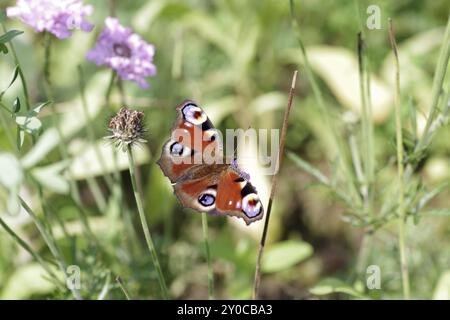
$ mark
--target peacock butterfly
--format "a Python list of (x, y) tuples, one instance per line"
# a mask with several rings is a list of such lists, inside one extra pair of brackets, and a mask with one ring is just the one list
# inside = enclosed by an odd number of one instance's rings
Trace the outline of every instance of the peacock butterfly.
[(228, 215), (244, 219), (247, 225), (255, 221), (262, 219), (264, 212), (262, 204), (255, 188), (249, 181), (249, 176), (239, 168), (235, 159), (226, 158), (222, 151), (222, 141), (220, 133), (212, 124), (204, 111), (193, 101), (187, 100), (176, 107), (178, 115), (171, 131), (171, 137), (163, 146), (161, 156), (157, 163), (173, 185), (175, 194), (183, 206), (202, 212), (206, 212), (216, 215)]

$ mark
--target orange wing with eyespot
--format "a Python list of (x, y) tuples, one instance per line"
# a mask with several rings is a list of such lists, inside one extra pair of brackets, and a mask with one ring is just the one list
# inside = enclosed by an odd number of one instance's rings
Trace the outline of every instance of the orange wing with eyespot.
[(161, 156), (157, 162), (166, 176), (174, 183), (189, 171), (193, 167), (203, 163), (203, 159), (206, 155), (205, 151), (212, 150), (214, 155), (216, 155), (216, 150), (221, 150), (221, 141), (219, 135), (204, 111), (194, 102), (190, 100), (186, 100), (176, 108), (178, 115), (171, 131), (171, 138), (164, 144)]

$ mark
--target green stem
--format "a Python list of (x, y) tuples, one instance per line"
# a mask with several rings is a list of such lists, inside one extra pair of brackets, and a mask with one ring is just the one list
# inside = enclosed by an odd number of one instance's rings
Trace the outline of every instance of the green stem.
[[(8, 42), (16, 65), (18, 66), (19, 76), (21, 80), (22, 85), (25, 99), (26, 109), (30, 111), (30, 101), (27, 83), (24, 75), (22, 69), (21, 65), (16, 52), (15, 48), (13, 44), (13, 40), (12, 40)], [(2, 22), (1, 24), (3, 32), (7, 33), (7, 30), (4, 24)]]
[(58, 277), (52, 270), (41, 256), (36, 252), (18, 235), (8, 226), (4, 220), (0, 218), (0, 224), (11, 237), (25, 250), (37, 261), (48, 274), (51, 278), (53, 278), (60, 288), (63, 288), (63, 285)]
[(295, 16), (294, 5), (294, 1), (290, 0), (291, 23), (297, 39), (300, 49), (304, 64), (304, 67), (306, 75), (310, 84), (318, 105), (323, 116), (327, 127), (329, 127), (331, 131), (331, 138), (336, 146), (343, 174), (345, 175), (350, 194), (356, 206), (361, 207), (361, 198), (354, 182), (354, 178), (351, 171), (347, 155), (342, 140), (338, 137), (340, 137), (330, 114), (326, 106), (318, 84), (312, 71), (303, 41), (300, 34), (300, 28)]
[[(428, 132), (433, 121), (438, 111), (439, 98), (441, 95), (442, 89), (442, 85), (444, 81), (447, 69), (447, 65), (450, 57), (450, 16), (449, 16), (445, 33), (442, 47), (439, 55), (437, 69), (433, 80), (432, 91), (432, 100), (430, 109), (425, 128), (424, 133)], [(417, 147), (417, 149), (420, 149), (420, 141)]]
[(127, 289), (125, 287), (120, 276), (117, 276), (116, 278), (116, 282), (118, 283), (120, 288), (124, 294), (127, 300), (131, 300), (130, 296)]
[[(13, 149), (15, 154), (18, 155), (19, 153), (14, 135), (10, 126), (2, 110), (0, 110), (0, 122), (4, 130), (5, 131), (10, 144)], [(4, 104), (0, 102), (0, 106), (6, 110), (10, 112)]]
[[(362, 112), (362, 123), (361, 123), (363, 135), (362, 134), (363, 141), (365, 178), (363, 183), (364, 187), (364, 211), (373, 219), (375, 215), (374, 209), (375, 185), (375, 166), (374, 137), (374, 133), (372, 115), (372, 104), (370, 82), (370, 74), (371, 70), (370, 65), (369, 53), (365, 46), (366, 30), (363, 24), (363, 19), (361, 10), (359, 0), (355, 0), (356, 10), (358, 17), (358, 25), (359, 29), (358, 40), (359, 76)], [(362, 274), (370, 254), (371, 246), (372, 232), (365, 231), (362, 238), (356, 265), (356, 271), (357, 275)]]
[[(113, 183), (114, 181), (113, 195), (115, 200), (118, 204), (120, 208), (123, 206), (123, 202), (122, 177), (119, 168), (118, 158), (118, 154), (117, 150), (113, 150), (112, 158), (113, 168)], [(114, 110), (111, 103), (111, 95), (115, 86), (116, 82), (117, 76), (116, 72), (112, 69), (110, 78), (105, 96), (105, 102), (106, 108), (111, 108), (109, 109)], [(123, 208), (123, 217), (131, 235), (132, 238), (137, 238), (137, 235), (133, 226), (133, 217), (130, 210), (127, 208)], [(120, 91), (121, 99), (124, 100), (125, 93), (123, 88), (117, 87)], [(140, 187), (140, 184), (137, 185)]]
[(117, 86), (119, 90), (120, 98), (120, 102), (122, 106), (126, 106), (127, 104), (127, 102), (124, 88), (122, 79), (118, 78), (117, 81)]
[[(52, 35), (50, 33), (46, 32), (44, 36), (45, 51), (44, 72), (44, 82), (47, 96), (50, 101), (52, 120), (58, 134), (60, 142), (59, 145), (61, 156), (64, 160), (70, 161), (69, 153), (68, 152), (64, 135), (57, 117), (57, 111), (55, 106), (53, 92), (51, 82), (50, 66), (51, 56), (51, 39)], [(79, 213), (86, 232), (91, 239), (95, 240), (95, 237), (91, 230), (87, 216), (87, 215), (81, 204), (81, 197), (78, 188), (70, 170), (69, 171), (69, 185), (71, 196), (74, 201)]]
[(63, 233), (66, 238), (69, 238), (69, 234), (66, 227), (65, 226), (64, 222), (59, 215), (54, 213), (54, 211), (50, 206), (46, 200), (45, 200), (42, 187), (31, 175), (30, 178), (36, 186), (38, 198), (41, 205), (42, 210), (45, 217), (49, 222), (52, 221), (56, 221), (56, 222), (60, 227)]
[(106, 200), (100, 187), (95, 177), (87, 177), (86, 179), (88, 188), (90, 191), (93, 197), (95, 203), (100, 212), (105, 212), (107, 204), (106, 205)]
[(0, 107), (4, 109), (7, 113), (12, 116), (13, 114), (13, 112), (0, 100)]
[[(114, 186), (112, 191), (115, 201), (118, 203), (119, 207), (123, 207), (123, 201), (122, 178), (121, 173), (119, 169), (118, 156), (118, 152), (114, 149), (112, 154), (113, 174), (113, 182)], [(116, 71), (112, 70), (109, 82), (107, 88), (105, 96), (105, 102), (106, 108), (113, 110), (114, 109), (111, 103), (111, 95), (115, 86), (117, 77)], [(124, 213), (122, 215), (129, 230), (133, 238), (137, 238), (137, 235), (133, 226), (133, 216), (131, 215), (131, 211), (126, 208), (123, 208)], [(121, 97), (125, 95), (123, 88), (120, 92)]]
[[(435, 101), (438, 101), (441, 94), (441, 90), (445, 92), (443, 89), (445, 77), (450, 56), (450, 17), (449, 17), (440, 53), (435, 72), (432, 91), (433, 95), (431, 106), (427, 119), (429, 123), (423, 133), (415, 147), (414, 152), (418, 157), (423, 156), (422, 153), (431, 142), (432, 137), (434, 134), (432, 123), (434, 122), (433, 115), (435, 110), (439, 110), (439, 107), (435, 107)], [(407, 164), (404, 174), (404, 185), (408, 184), (417, 166), (418, 162), (416, 162)], [(450, 89), (447, 83), (446, 93), (443, 94), (442, 98), (441, 105), (446, 106), (448, 102), (448, 96)], [(392, 197), (388, 202), (395, 202)], [(444, 112), (444, 113), (448, 111), (446, 107)]]
[(115, 80), (116, 76), (116, 74), (113, 70), (111, 73), (110, 80), (108, 84), (107, 90), (105, 96), (105, 103), (107, 108), (110, 108), (111, 96), (114, 85)]
[(129, 168), (130, 176), (132, 184), (133, 191), (143, 230), (146, 242), (154, 264), (156, 271), (157, 271), (159, 283), (161, 288), (164, 299), (168, 299), (168, 293), (166, 285), (159, 261), (147, 222), (144, 210), (142, 199), (137, 187), (134, 158), (131, 145), (127, 145), (127, 152), (129, 164)]
[[(18, 66), (19, 76), (21, 80), (23, 92), (25, 99), (26, 109), (30, 111), (31, 104), (29, 96), (28, 87), (25, 76), (24, 76), (21, 65), (20, 60), (19, 61), (12, 39), (9, 43), (12, 54), (16, 65)], [(41, 204), (43, 208), (44, 213), (47, 217), (47, 210), (43, 207), (46, 207), (46, 202), (43, 196), (42, 187), (36, 182), (34, 182), (38, 190), (38, 197)], [(63, 222), (56, 215), (56, 218), (61, 227), (65, 230)], [(19, 154), (19, 150), (16, 143), (12, 142), (13, 147), (18, 155)], [(13, 113), (3, 104), (1, 106), (11, 114)], [(4, 32), (8, 31), (7, 30), (3, 23), (1, 25)], [(30, 137), (34, 146), (35, 140), (35, 136)]]
[(109, 3), (109, 13), (111, 17), (115, 17), (116, 15), (117, 8), (117, 4), (116, 0), (110, 0)]
[(210, 252), (208, 230), (208, 228), (207, 213), (203, 212), (202, 215), (202, 225), (204, 240), (205, 249), (208, 267), (208, 299), (211, 300), (213, 299), (214, 287), (214, 276), (211, 257)]
[[(29, 215), (33, 221), (48, 247), (51, 253), (56, 260), (61, 271), (66, 276), (66, 265), (58, 249), (55, 244), (54, 240), (48, 232), (45, 227), (37, 217), (33, 211), (21, 197), (19, 197), (22, 206)], [(71, 291), (75, 299), (82, 299), (77, 289), (71, 287)]]
[(356, 276), (359, 276), (364, 273), (365, 270), (367, 266), (367, 261), (369, 257), (372, 242), (372, 238), (373, 236), (372, 232), (365, 231), (363, 235), (358, 253), (356, 261), (356, 266), (355, 270)]
[(394, 53), (395, 63), (395, 83), (396, 87), (394, 99), (396, 122), (396, 129), (397, 159), (399, 199), (398, 200), (399, 231), (399, 245), (400, 259), (402, 279), (404, 299), (408, 300), (410, 297), (410, 292), (408, 266), (405, 244), (405, 219), (404, 196), (404, 176), (403, 153), (402, 123), (400, 93), (400, 74), (398, 54), (394, 31), (393, 31), (391, 18), (388, 19), (389, 32), (391, 44)]
[(366, 61), (365, 50), (365, 44), (361, 31), (358, 35), (358, 45), (359, 77), (361, 101), (362, 117), (362, 141), (364, 141), (362, 146), (365, 172), (363, 185), (364, 187), (364, 202), (365, 210), (369, 215), (373, 217), (372, 199), (374, 172), (374, 158), (373, 135), (372, 113), (371, 106), (369, 102), (370, 98), (368, 93), (370, 85), (369, 77), (369, 73)]
[[(105, 103), (107, 108), (111, 108), (112, 110), (111, 103), (111, 96), (114, 85), (116, 78), (116, 74), (114, 70), (112, 70), (110, 80), (107, 89), (105, 97)], [(117, 153), (113, 151), (113, 161), (114, 175), (115, 183), (119, 185), (120, 186), (122, 185), (122, 181), (118, 166), (118, 162)], [(120, 188), (120, 193), (117, 195), (120, 196), (119, 201), (121, 197), (121, 190)]]

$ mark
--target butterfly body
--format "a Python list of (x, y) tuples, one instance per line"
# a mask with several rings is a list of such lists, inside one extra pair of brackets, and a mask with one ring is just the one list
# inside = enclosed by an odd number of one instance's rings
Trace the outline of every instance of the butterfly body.
[(220, 136), (203, 110), (190, 100), (186, 100), (176, 108), (178, 116), (172, 129), (171, 139), (164, 144), (161, 156), (157, 163), (173, 185), (175, 194), (183, 206), (199, 211), (217, 215), (227, 215), (242, 218), (249, 224), (262, 218), (264, 213), (263, 207), (256, 190), (250, 182), (247, 174), (240, 170), (234, 159), (229, 159), (223, 156)]

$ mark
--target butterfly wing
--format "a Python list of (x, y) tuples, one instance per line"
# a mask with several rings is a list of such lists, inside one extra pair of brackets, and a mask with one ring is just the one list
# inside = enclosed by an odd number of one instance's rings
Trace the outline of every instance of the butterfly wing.
[(174, 191), (183, 206), (203, 212), (221, 215), (225, 214), (242, 218), (248, 224), (263, 217), (263, 208), (255, 188), (228, 164), (224, 163), (224, 158), (222, 152), (222, 142), (220, 134), (214, 127), (204, 111), (192, 101), (186, 100), (176, 108), (178, 115), (173, 127), (170, 140), (164, 144), (161, 156), (158, 162), (163, 172), (174, 185)]
[(217, 194), (216, 210), (218, 214), (225, 214), (231, 216), (235, 216), (239, 218), (243, 218), (247, 225), (262, 218), (264, 214), (264, 210), (260, 199), (254, 186), (247, 180), (242, 177), (229, 166), (226, 171), (223, 172), (218, 183)]
[(174, 186), (176, 194), (183, 206), (203, 212), (207, 212), (212, 214), (233, 216), (244, 219), (247, 225), (262, 218), (264, 213), (263, 207), (256, 190), (251, 183), (243, 178), (228, 165), (219, 168), (215, 168), (209, 175), (195, 179), (188, 179), (179, 183)]
[(221, 150), (222, 146), (220, 136), (218, 132), (214, 127), (204, 111), (194, 102), (190, 100), (186, 100), (176, 108), (178, 115), (171, 131), (171, 139), (164, 144), (161, 156), (157, 162), (166, 176), (174, 183), (189, 171), (193, 167), (205, 163), (205, 160), (212, 162), (217, 159), (222, 159)]

